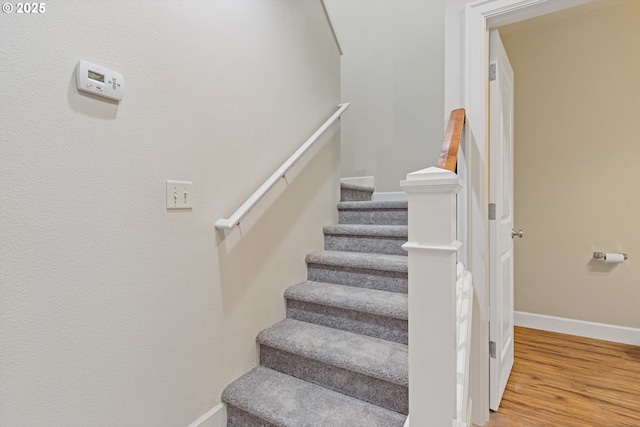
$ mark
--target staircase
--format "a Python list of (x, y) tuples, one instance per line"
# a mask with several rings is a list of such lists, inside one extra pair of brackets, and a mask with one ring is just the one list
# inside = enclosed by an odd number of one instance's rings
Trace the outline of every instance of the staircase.
[(260, 345), (260, 365), (232, 383), (223, 391), (222, 400), (227, 404), (227, 426), (258, 427), (348, 426), (353, 427), (403, 427), (408, 410), (407, 259), (401, 245), (407, 241), (407, 202), (370, 202), (372, 189), (342, 185), (342, 201), (338, 204), (339, 224), (324, 227), (325, 250), (307, 255), (308, 280), (285, 290), (287, 318), (259, 334), (257, 340)]

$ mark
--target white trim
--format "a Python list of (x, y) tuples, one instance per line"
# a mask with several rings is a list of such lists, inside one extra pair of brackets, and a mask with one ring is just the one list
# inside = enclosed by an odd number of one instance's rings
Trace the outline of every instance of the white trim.
[[(485, 14), (487, 18), (490, 28), (495, 28), (528, 19), (584, 4), (594, 0), (555, 0), (551, 1), (547, 0), (498, 0), (491, 3), (491, 11)], [(500, 9), (499, 4), (503, 5)]]
[(188, 427), (225, 427), (227, 423), (226, 410), (226, 406), (222, 403), (220, 403), (197, 419), (197, 420), (191, 423)]
[(407, 179), (400, 182), (402, 188), (407, 194), (440, 193), (448, 194), (451, 193), (458, 193), (462, 188), (462, 182), (454, 172), (435, 167), (431, 167), (425, 169), (407, 174)]
[(374, 192), (372, 195), (372, 201), (408, 201), (408, 195), (404, 192)]
[(375, 180), (374, 176), (362, 176), (360, 177), (348, 177), (340, 178), (340, 183), (355, 185), (375, 188)]
[(340, 55), (343, 55), (343, 51), (335, 26), (333, 22), (332, 16), (328, 7), (325, 1), (326, 0), (321, 0), (322, 5), (331, 30)]
[(456, 241), (449, 245), (427, 245), (421, 244), (414, 242), (407, 242), (401, 246), (405, 251), (414, 250), (419, 252), (432, 253), (442, 253), (444, 254), (457, 253), (462, 245), (460, 241)]
[(514, 313), (515, 325), (530, 328), (559, 333), (572, 335), (632, 345), (640, 346), (640, 329), (636, 328), (592, 322), (546, 315), (517, 311)]
[(477, 306), (473, 328), (472, 373), (472, 382), (471, 399), (476, 403), (474, 407), (473, 422), (478, 425), (485, 425), (489, 420), (489, 331), (488, 327), (489, 315), (489, 280), (487, 258), (489, 251), (488, 231), (489, 227), (487, 211), (488, 207), (488, 146), (486, 141), (488, 121), (488, 39), (486, 17), (477, 9), (481, 5), (474, 3), (466, 7), (464, 31), (460, 63), (464, 94), (463, 105), (466, 115), (465, 140), (466, 191), (467, 231), (467, 268), (473, 275)]
[[(468, 263), (469, 256), (468, 255), (469, 250), (468, 223), (469, 223), (468, 208), (469, 203), (468, 184), (464, 184), (457, 195), (457, 239), (463, 243), (464, 250), (460, 251), (458, 260), (465, 265)], [(461, 137), (458, 154), (457, 173), (460, 182), (465, 183), (469, 183), (467, 165), (467, 138), (468, 128), (465, 118), (465, 123)]]

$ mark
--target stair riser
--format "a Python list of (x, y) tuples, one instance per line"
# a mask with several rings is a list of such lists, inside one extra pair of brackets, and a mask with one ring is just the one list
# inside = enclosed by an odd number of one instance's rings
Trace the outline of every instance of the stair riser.
[(260, 364), (267, 367), (330, 389), (365, 401), (396, 412), (408, 414), (408, 387), (392, 383), (317, 361), (267, 346), (261, 344), (260, 353)]
[(227, 412), (227, 427), (279, 427), (275, 424), (270, 423), (262, 418), (257, 417), (234, 406), (227, 403), (226, 414)]
[(298, 320), (373, 337), (403, 344), (408, 344), (408, 322), (402, 319), (392, 318), (368, 313), (364, 313), (346, 309), (325, 306), (308, 302), (293, 300), (287, 300), (287, 317)]
[(365, 288), (394, 292), (408, 293), (408, 286), (407, 273), (403, 273), (391, 271), (359, 269), (355, 268), (333, 266), (318, 264), (308, 264), (308, 280)]
[(356, 210), (351, 210), (339, 209), (339, 224), (382, 225), (408, 225), (407, 209), (389, 210), (364, 210), (360, 209)]
[(325, 235), (325, 250), (356, 252), (375, 253), (393, 255), (402, 255), (406, 256), (407, 252), (401, 246), (408, 241), (406, 237), (399, 238), (387, 237), (357, 236), (339, 235)]

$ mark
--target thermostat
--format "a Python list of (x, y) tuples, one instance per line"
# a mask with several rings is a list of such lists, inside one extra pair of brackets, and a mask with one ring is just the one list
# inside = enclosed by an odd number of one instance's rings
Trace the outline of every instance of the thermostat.
[(119, 101), (123, 99), (124, 93), (124, 79), (121, 74), (99, 65), (82, 60), (77, 63), (76, 72), (76, 85), (78, 90), (88, 92), (100, 96)]

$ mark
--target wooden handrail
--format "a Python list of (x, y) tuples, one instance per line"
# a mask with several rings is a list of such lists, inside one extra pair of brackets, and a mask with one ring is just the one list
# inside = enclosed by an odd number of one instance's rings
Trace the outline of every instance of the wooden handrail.
[(454, 172), (456, 171), (457, 162), (460, 140), (462, 135), (462, 131), (465, 119), (465, 109), (456, 109), (451, 112), (438, 162), (437, 167)]

